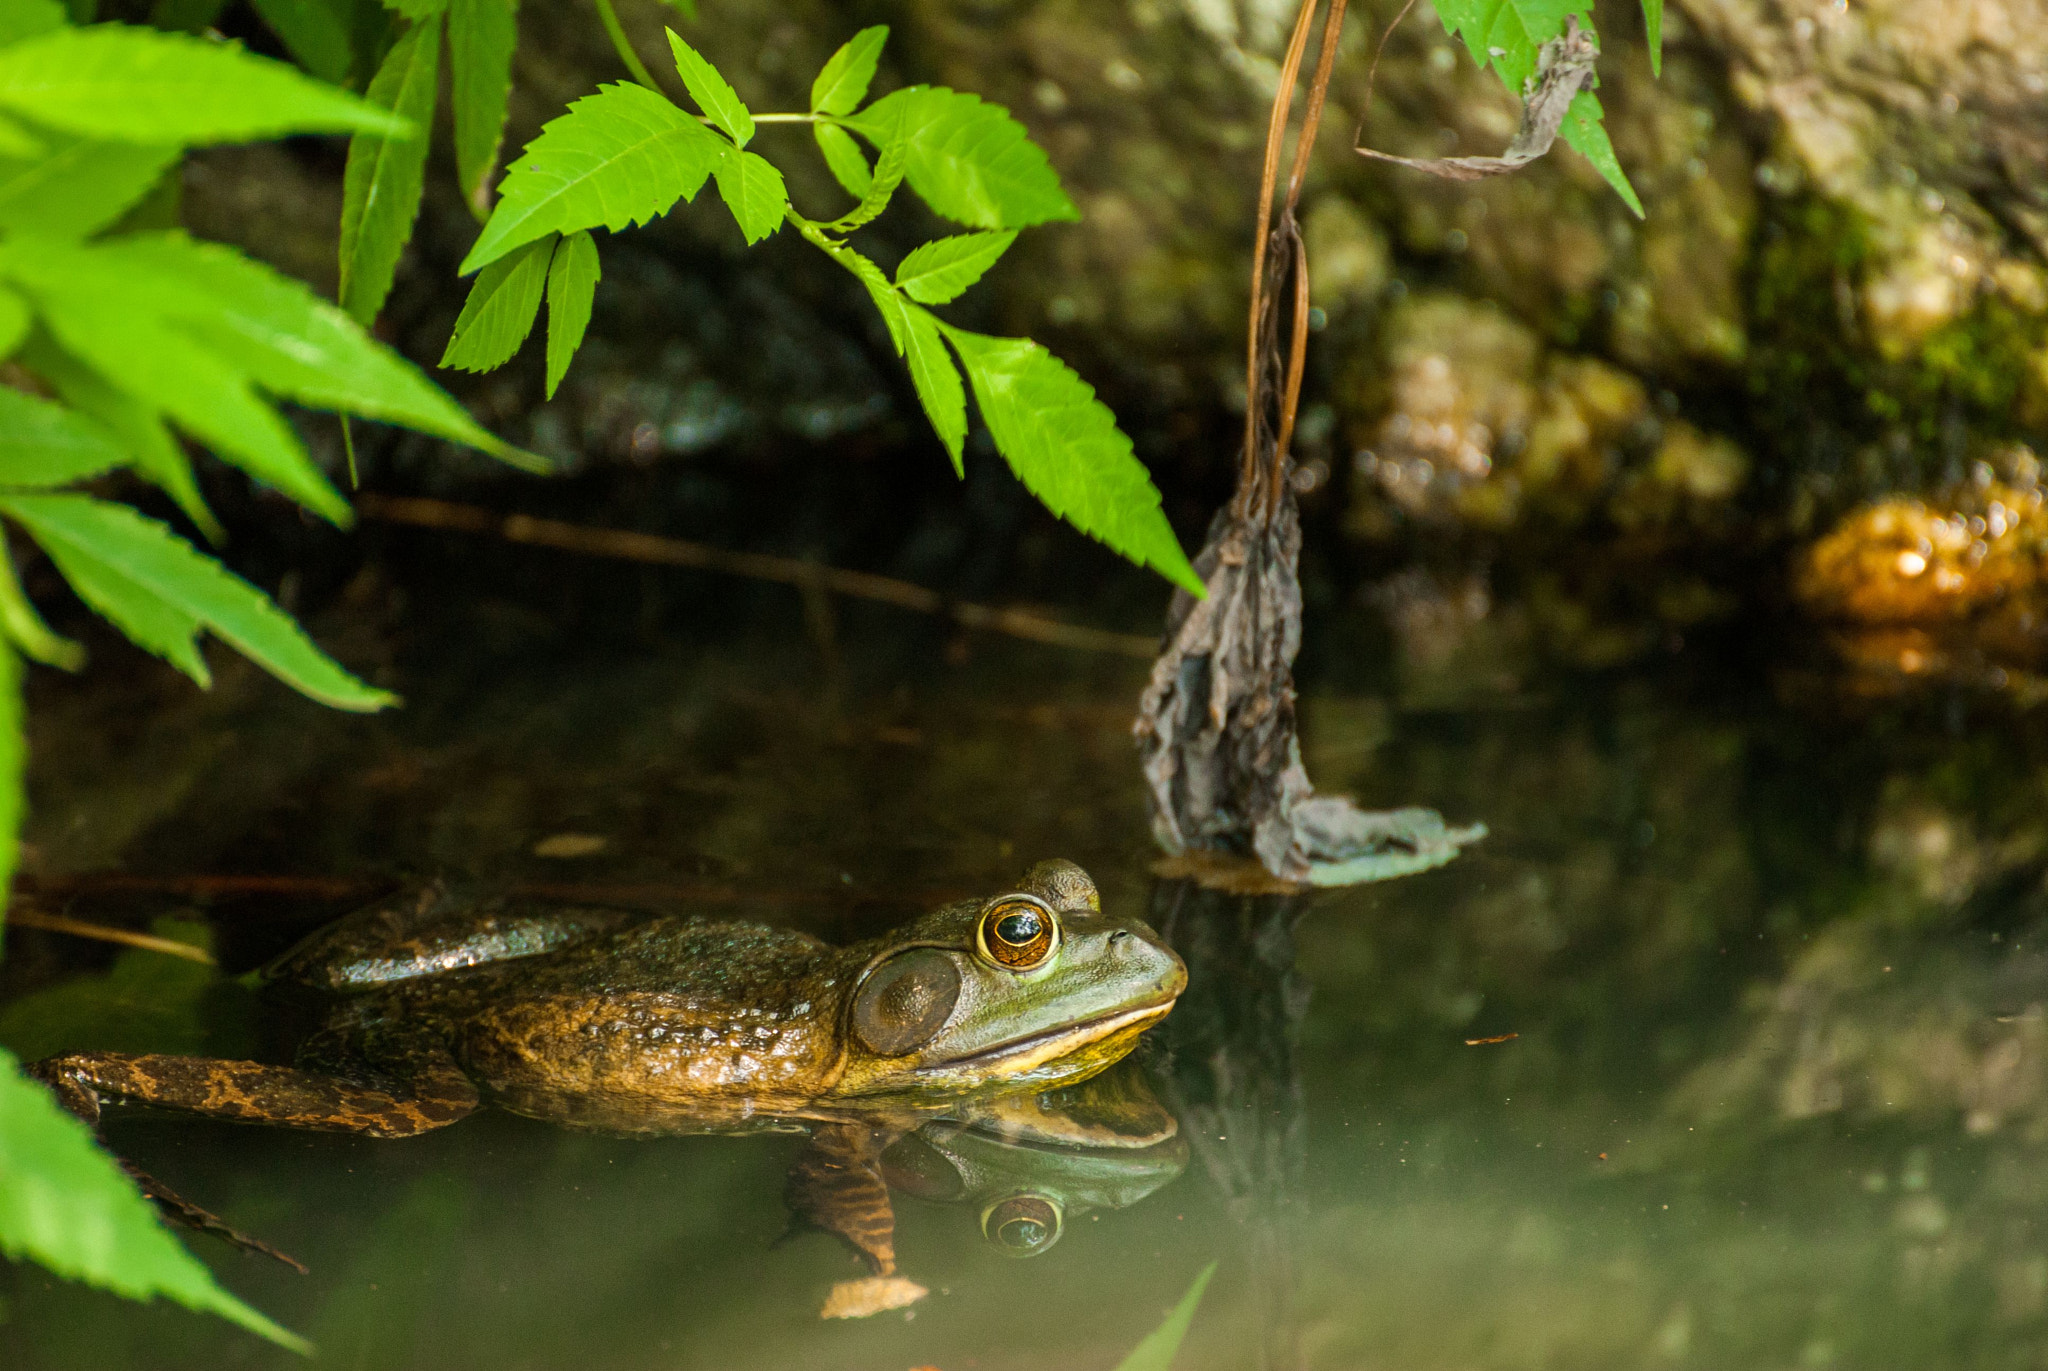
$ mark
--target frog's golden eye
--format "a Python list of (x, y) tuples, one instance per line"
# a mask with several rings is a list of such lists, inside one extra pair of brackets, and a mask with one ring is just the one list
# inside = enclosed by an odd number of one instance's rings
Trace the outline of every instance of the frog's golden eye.
[(1057, 917), (1045, 903), (1032, 896), (1013, 894), (998, 898), (983, 913), (976, 933), (981, 949), (988, 959), (1005, 968), (1018, 971), (1030, 970), (1044, 963), (1056, 948), (1059, 935)]
[(1039, 1195), (1024, 1194), (1012, 1197), (990, 1207), (982, 1216), (982, 1226), (985, 1237), (1006, 1255), (1021, 1257), (1035, 1256), (1050, 1248), (1060, 1235), (1062, 1219), (1058, 1205)]

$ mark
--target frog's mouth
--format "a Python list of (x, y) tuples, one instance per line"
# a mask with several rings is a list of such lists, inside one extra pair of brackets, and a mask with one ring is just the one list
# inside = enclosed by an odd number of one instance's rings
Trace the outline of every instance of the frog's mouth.
[(999, 1070), (1003, 1074), (1020, 1074), (1071, 1055), (1084, 1048), (1117, 1037), (1134, 1036), (1170, 1012), (1178, 996), (1036, 1034), (923, 1068), (920, 1073), (947, 1074), (963, 1071)]

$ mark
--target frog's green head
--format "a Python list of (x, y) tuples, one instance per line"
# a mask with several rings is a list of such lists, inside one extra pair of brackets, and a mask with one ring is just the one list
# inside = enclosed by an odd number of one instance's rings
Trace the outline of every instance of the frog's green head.
[(1068, 861), (1048, 861), (1031, 868), (1014, 889), (987, 899), (955, 903), (852, 951), (862, 959), (842, 1019), (846, 1066), (833, 1093), (842, 1096), (890, 1094), (940, 1095), (995, 1086), (1043, 1089), (1091, 1077), (1130, 1051), (1140, 1033), (1167, 1013), (1187, 982), (1184, 964), (1141, 920), (1102, 914), (1096, 887), (1083, 870)]

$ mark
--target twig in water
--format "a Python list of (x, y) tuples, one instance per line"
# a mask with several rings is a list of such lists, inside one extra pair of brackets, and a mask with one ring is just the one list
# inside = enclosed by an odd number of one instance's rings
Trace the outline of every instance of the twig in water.
[(14, 927), (31, 928), (139, 948), (178, 957), (210, 966), (216, 965), (215, 958), (203, 948), (184, 942), (17, 907), (9, 911), (6, 917), (7, 924)]
[(619, 529), (597, 528), (519, 514), (505, 515), (480, 507), (435, 499), (365, 493), (358, 498), (358, 510), (367, 517), (415, 526), (493, 535), (509, 541), (650, 564), (691, 567), (786, 584), (802, 590), (822, 590), (949, 618), (962, 625), (1056, 646), (1150, 659), (1158, 648), (1155, 638), (1066, 624), (1029, 612), (958, 601), (923, 586), (874, 574), (827, 567), (805, 560), (722, 549), (686, 540)]

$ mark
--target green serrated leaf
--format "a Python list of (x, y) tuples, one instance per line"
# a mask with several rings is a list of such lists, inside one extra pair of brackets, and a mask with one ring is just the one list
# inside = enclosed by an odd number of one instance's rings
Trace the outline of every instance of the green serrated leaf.
[(397, 13), (414, 22), (421, 22), (441, 15), (447, 10), (449, 0), (380, 0), (384, 7)]
[(149, 301), (239, 367), (265, 389), (314, 408), (355, 414), (461, 442), (519, 466), (531, 466), (533, 460), (507, 447), (413, 365), (371, 337), (341, 309), (313, 294), (305, 285), (223, 245), (203, 242), (175, 232), (131, 235), (92, 249), (139, 301)]
[(819, 225), (804, 222), (799, 228), (807, 239), (818, 246), (861, 281), (870, 294), (889, 331), (896, 353), (905, 356), (909, 343), (908, 305), (880, 268), (857, 251), (825, 234)]
[(658, 94), (634, 84), (614, 83), (572, 104), (567, 113), (550, 122), (510, 168), (500, 187), (500, 199), (483, 231), (458, 270), (465, 275), (540, 237), (603, 226), (613, 233), (663, 214), (679, 200), (691, 200), (730, 149), (697, 120)]
[(929, 242), (912, 251), (898, 266), (895, 281), (911, 298), (925, 304), (941, 304), (953, 300), (979, 280), (1009, 248), (1018, 236), (1015, 230), (958, 235)]
[(178, 147), (126, 142), (107, 142), (54, 132), (45, 136), (42, 151), (28, 158), (0, 157), (0, 229), (65, 237), (86, 237), (114, 223), (149, 193), (181, 155)]
[(253, 7), (284, 44), (294, 59), (312, 75), (337, 86), (347, 80), (355, 57), (351, 29), (352, 7), (337, 0), (251, 0)]
[(1117, 1366), (1116, 1371), (1169, 1371), (1192, 1323), (1194, 1315), (1218, 1264), (1212, 1261), (1195, 1278), (1189, 1289), (1161, 1323)]
[(0, 486), (27, 487), (56, 487), (96, 475), (128, 462), (127, 454), (105, 430), (68, 408), (0, 384)]
[(517, 42), (517, 0), (450, 0), (448, 19), (454, 135), (460, 188), (480, 221), (488, 216), (488, 181), (496, 165), (505, 125), (512, 80), (512, 62)]
[(844, 115), (856, 109), (865, 97), (874, 77), (880, 55), (889, 33), (888, 26), (879, 25), (863, 29), (833, 54), (812, 84), (810, 107), (813, 113)]
[[(373, 324), (389, 294), (401, 256), (412, 235), (422, 198), (429, 143), (425, 137), (398, 139), (361, 132), (350, 140), (344, 179), (344, 194), (339, 237), (339, 301), (344, 309), (365, 326)], [(412, 25), (395, 41), (371, 81), (365, 96), (371, 103), (394, 111), (419, 129), (431, 128), (439, 84), (441, 24), (431, 21)]]
[(1080, 218), (1045, 155), (1003, 107), (983, 102), (978, 96), (941, 87), (914, 86), (889, 94), (845, 122), (882, 148), (900, 132), (908, 143), (907, 180), (934, 212), (979, 229), (1021, 228), (1048, 221)]
[(715, 175), (721, 196), (732, 213), (748, 243), (753, 244), (773, 234), (783, 221), (788, 202), (787, 192), (780, 172), (763, 158), (751, 152), (735, 150), (719, 163)]
[(157, 409), (126, 393), (40, 335), (35, 335), (23, 353), (22, 361), (54, 390), (63, 402), (102, 427), (124, 447), (141, 475), (167, 493), (202, 533), (217, 546), (225, 541), (225, 532), (203, 500), (189, 457)]
[(678, 71), (690, 95), (711, 122), (729, 136), (737, 147), (744, 148), (753, 136), (755, 126), (750, 111), (714, 66), (671, 30), (666, 30)]
[[(254, 391), (245, 372), (183, 330), (135, 305), (103, 279), (69, 278), (60, 270), (40, 280), (16, 279), (33, 295), (45, 325), (62, 347), (153, 409), (167, 414), (233, 464), (339, 525), (351, 518), (347, 504), (308, 458), (295, 432)], [(53, 256), (45, 242), (34, 256)]]
[(583, 339), (592, 311), (595, 289), (601, 274), (599, 256), (589, 232), (579, 232), (563, 239), (554, 254), (549, 273), (547, 293), (549, 319), (546, 359), (546, 398), (552, 399)]
[(905, 355), (920, 403), (955, 467), (956, 475), (964, 475), (963, 446), (967, 428), (965, 392), (957, 367), (942, 337), (936, 320), (924, 310), (906, 307), (903, 317), (905, 321)]
[(1642, 7), (1646, 28), (1646, 39), (1654, 76), (1661, 77), (1662, 33), (1664, 0), (1642, 0)]
[(366, 130), (400, 137), (413, 131), (402, 120), (345, 92), (309, 79), (288, 65), (194, 37), (122, 25), (61, 29), (0, 49), (0, 108), (18, 112), (42, 126), (91, 137), (156, 144), (243, 141), (297, 132)]
[[(0, 1048), (0, 1252), (13, 1259), (35, 1261), (60, 1276), (141, 1301), (164, 1297), (193, 1310), (215, 1314), (295, 1352), (310, 1354), (312, 1346), (220, 1288), (209, 1270), (164, 1230), (153, 1209), (112, 1157), (95, 1145), (90, 1129), (60, 1108), (48, 1091), (22, 1074), (13, 1055)], [(11, 652), (0, 651), (0, 826), (6, 851), (0, 873), (11, 877), (16, 826), (22, 805), (20, 779), (25, 750), (20, 723), (19, 668)]]
[(872, 185), (872, 173), (865, 158), (852, 136), (837, 125), (819, 123), (813, 125), (813, 134), (829, 170), (846, 191), (857, 199), (864, 200)]
[(1202, 587), (1161, 509), (1159, 494), (1111, 414), (1087, 383), (1040, 345), (1028, 339), (997, 338), (940, 325), (960, 354), (984, 419), (997, 446), (1021, 481), (1054, 513), (1138, 564), (1148, 565), (1182, 588), (1201, 595)]
[(531, 331), (538, 314), (556, 238), (551, 237), (531, 243), (486, 267), (473, 285), (439, 366), (478, 372), (491, 370), (512, 358)]
[(883, 147), (869, 181), (868, 189), (854, 209), (830, 225), (837, 232), (848, 233), (871, 222), (884, 212), (904, 178), (907, 170), (908, 144), (902, 137), (894, 137)]
[(70, 21), (64, 6), (56, 0), (7, 0), (0, 8), (0, 46), (7, 46), (66, 26)]
[(22, 589), (4, 540), (0, 537), (0, 633), (33, 660), (68, 671), (76, 671), (84, 665), (86, 654), (82, 645), (55, 633), (44, 621)]
[(1587, 159), (1638, 218), (1644, 217), (1644, 207), (1619, 163), (1602, 120), (1602, 110), (1596, 95), (1591, 90), (1582, 90), (1573, 100), (1560, 131), (1562, 139)]
[[(207, 629), (287, 684), (314, 699), (342, 710), (373, 711), (396, 703), (396, 697), (362, 683), (319, 650), (296, 623), (258, 590), (157, 523), (124, 506), (71, 494), (9, 495), (0, 498), (0, 511), (25, 526), (85, 602), (108, 617), (142, 647), (164, 656), (205, 684), (205, 670), (193, 640), (199, 628)], [(185, 625), (182, 643), (171, 642), (172, 629)]]

